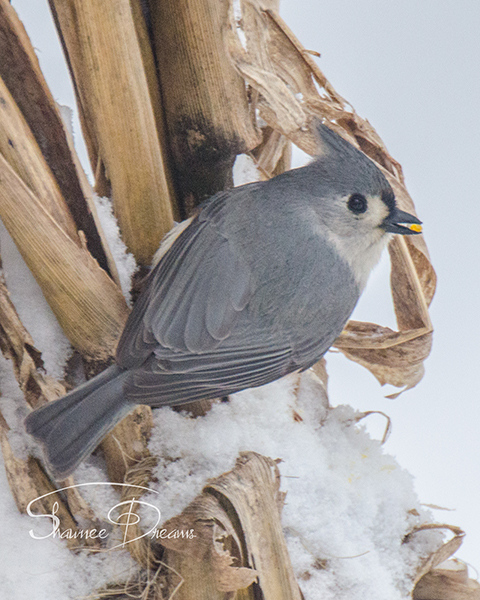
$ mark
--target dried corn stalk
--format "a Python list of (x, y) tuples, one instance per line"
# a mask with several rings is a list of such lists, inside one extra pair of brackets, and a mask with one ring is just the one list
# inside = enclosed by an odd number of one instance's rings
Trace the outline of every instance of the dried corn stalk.
[[(97, 218), (91, 188), (82, 170), (71, 141), (41, 73), (31, 44), (15, 12), (8, 2), (0, 1), (0, 46), (2, 53), (0, 88), (0, 216), (35, 277), (52, 309), (70, 341), (92, 363), (88, 366), (95, 371), (95, 363), (110, 360), (129, 310), (120, 290), (97, 263), (95, 256), (119, 283), (116, 269), (107, 246)], [(47, 387), (44, 376), (34, 370), (41, 365), (41, 359), (10, 304), (4, 303), (1, 346), (5, 355), (13, 360), (16, 376), (27, 398), (34, 406), (65, 393), (65, 389), (49, 380)], [(121, 480), (131, 462), (147, 456), (146, 443), (150, 426), (150, 409), (143, 407), (127, 418), (105, 442), (104, 450), (113, 480)], [(32, 489), (37, 486), (38, 473), (25, 465), (21, 470), (18, 464), (11, 472), (17, 474), (10, 480), (12, 489), (22, 489), (22, 481)], [(55, 397), (42, 391), (52, 385), (58, 392)]]
[[(284, 495), (280, 490), (280, 478), (276, 462), (253, 452), (241, 453), (234, 469), (209, 482), (201, 494), (179, 515), (166, 522), (161, 528), (167, 531), (195, 531), (195, 537), (187, 538), (181, 537), (161, 540), (162, 546), (168, 550), (160, 562), (158, 558), (158, 545), (144, 537), (133, 542), (127, 546), (132, 554), (146, 568), (152, 569), (157, 564), (165, 579), (162, 585), (167, 596), (175, 590), (175, 597), (182, 600), (224, 600), (235, 597), (239, 600), (252, 600), (260, 594), (266, 600), (299, 600), (302, 596), (293, 574), (281, 523)], [(148, 459), (129, 472), (126, 480), (133, 485), (146, 484), (153, 461)], [(129, 540), (141, 535), (141, 529), (129, 527)], [(121, 501), (132, 499), (132, 495), (128, 490)], [(256, 590), (251, 589), (252, 582), (256, 584)], [(134, 495), (138, 500), (138, 489)]]
[[(55, 400), (65, 393), (65, 387), (39, 370), (43, 365), (40, 353), (34, 346), (33, 341), (21, 322), (11, 301), (2, 275), (0, 279), (0, 345), (3, 355), (12, 361), (16, 379), (28, 402), (32, 407), (36, 407), (46, 400)], [(68, 503), (59, 497), (45, 496), (57, 489), (43, 469), (39, 460), (30, 456), (26, 460), (15, 455), (10, 445), (8, 435), (9, 427), (0, 412), (0, 445), (2, 450), (7, 478), (15, 501), (20, 512), (25, 512), (27, 506), (32, 499), (43, 496), (36, 508), (43, 510), (45, 514), (51, 514), (54, 501), (58, 501), (58, 515), (65, 527), (76, 531), (77, 525), (73, 517), (72, 507), (76, 509), (75, 513), (93, 518), (80, 494), (71, 491), (68, 497)], [(68, 540), (69, 546), (78, 545), (77, 540)]]
[[(107, 270), (112, 270), (113, 264), (108, 247), (101, 239), (101, 228), (92, 213), (92, 206), (87, 204), (78, 179), (74, 162), (75, 154), (69, 147), (60, 115), (49, 89), (41, 72), (35, 52), (22, 24), (8, 0), (0, 0), (0, 76), (21, 112), (26, 124), (30, 129), (36, 141), (50, 170), (54, 177), (78, 230), (82, 231), (86, 238), (88, 248), (101, 267)], [(24, 139), (23, 144), (29, 140)]]
[[(46, 298), (71, 342), (88, 358), (104, 360), (111, 354), (128, 312), (125, 302), (119, 290), (100, 267), (85, 246), (95, 249), (95, 256), (108, 270), (108, 262), (113, 266), (109, 252), (105, 252), (101, 243), (101, 228), (95, 222), (82, 188), (75, 165), (76, 157), (69, 145), (59, 114), (41, 73), (33, 48), (15, 12), (8, 2), (0, 0), (0, 47), (3, 56), (0, 67), (0, 139), (0, 216), (39, 284)], [(76, 232), (80, 226), (82, 233)]]
[(150, 2), (155, 53), (158, 65), (165, 119), (168, 131), (176, 185), (179, 190), (184, 216), (201, 200), (232, 185), (231, 169), (237, 154), (251, 150), (261, 142), (260, 132), (255, 125), (255, 118), (249, 105), (243, 78), (237, 73), (224, 49), (223, 32), (228, 25), (229, 0), (206, 1), (202, 0), (165, 0)]
[(23, 256), (25, 261), (36, 278), (47, 300), (71, 343), (90, 359), (106, 360), (112, 353), (128, 314), (124, 298), (113, 282), (85, 249), (76, 245), (0, 154), (0, 216)]
[(153, 57), (138, 0), (118, 0), (113, 3), (109, 0), (51, 0), (50, 3), (67, 56), (82, 116), (82, 122), (95, 176), (106, 184), (98, 191), (107, 195), (111, 186), (115, 212), (126, 244), (140, 264), (149, 265), (163, 235), (173, 226), (172, 193), (168, 173), (164, 166), (162, 113)]

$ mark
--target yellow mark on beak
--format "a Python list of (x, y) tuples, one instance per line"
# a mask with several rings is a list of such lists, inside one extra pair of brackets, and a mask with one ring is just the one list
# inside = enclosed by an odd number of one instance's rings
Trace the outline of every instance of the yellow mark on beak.
[(407, 227), (410, 229), (410, 230), (418, 233), (422, 232), (422, 226), (418, 224), (412, 224)]

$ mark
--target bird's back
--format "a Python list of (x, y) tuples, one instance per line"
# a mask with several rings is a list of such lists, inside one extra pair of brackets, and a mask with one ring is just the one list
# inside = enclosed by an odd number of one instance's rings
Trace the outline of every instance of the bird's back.
[[(339, 259), (320, 224), (309, 212), (308, 203), (299, 212), (297, 195), (295, 205), (276, 207), (275, 188), (264, 184), (253, 184), (213, 198), (165, 256), (153, 276), (146, 294), (150, 313), (137, 306), (140, 318), (132, 317), (131, 336), (128, 326), (119, 346), (120, 362), (133, 351), (138, 356), (143, 350), (146, 357), (142, 364), (136, 364), (126, 385), (127, 394), (131, 401), (160, 405), (228, 394), (249, 387), (262, 385), (294, 370), (306, 368), (321, 358), (339, 334), (358, 300), (359, 291), (348, 265)], [(176, 275), (169, 281), (168, 260)], [(168, 298), (164, 299), (161, 287), (168, 284)], [(178, 254), (176, 262), (169, 253)]]

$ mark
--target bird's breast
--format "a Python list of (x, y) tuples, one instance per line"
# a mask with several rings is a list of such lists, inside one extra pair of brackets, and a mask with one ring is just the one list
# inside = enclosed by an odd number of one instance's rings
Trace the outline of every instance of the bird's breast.
[(276, 248), (267, 244), (256, 258), (251, 257), (255, 291), (249, 306), (249, 311), (254, 317), (275, 330), (283, 330), (296, 343), (315, 332), (321, 344), (326, 340), (335, 339), (343, 328), (358, 300), (360, 292), (350, 266), (337, 254), (333, 245), (326, 239), (318, 235), (298, 235), (289, 239), (288, 243)]

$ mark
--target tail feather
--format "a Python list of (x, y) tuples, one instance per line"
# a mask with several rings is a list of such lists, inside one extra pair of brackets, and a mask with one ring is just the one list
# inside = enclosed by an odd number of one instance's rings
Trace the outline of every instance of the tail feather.
[(98, 376), (80, 386), (59, 400), (52, 402), (28, 415), (25, 422), (27, 432), (34, 436), (43, 446), (48, 464), (53, 475), (58, 479), (64, 479), (93, 451), (103, 438), (135, 406), (124, 398), (123, 389), (126, 372), (114, 365)]

